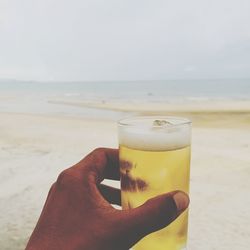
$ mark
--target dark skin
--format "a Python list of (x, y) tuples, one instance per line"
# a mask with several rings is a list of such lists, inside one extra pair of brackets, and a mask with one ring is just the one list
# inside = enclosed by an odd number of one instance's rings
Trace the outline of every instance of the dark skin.
[(100, 184), (105, 179), (120, 180), (118, 149), (99, 148), (95, 150), (74, 166), (63, 171), (59, 176), (57, 180), (52, 186), (50, 190), (39, 220), (29, 240), (26, 250), (115, 250), (126, 250), (130, 248), (146, 235), (163, 228), (168, 225), (174, 220), (188, 207), (189, 199), (187, 195), (180, 191), (176, 191), (158, 196), (149, 200), (140, 207), (128, 210), (118, 210), (112, 207), (109, 203), (120, 205), (121, 201), (120, 190)]

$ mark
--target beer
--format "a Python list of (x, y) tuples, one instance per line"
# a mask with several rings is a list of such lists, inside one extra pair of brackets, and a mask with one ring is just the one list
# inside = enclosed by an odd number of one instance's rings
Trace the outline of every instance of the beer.
[[(155, 117), (140, 117), (132, 119), (129, 123), (120, 124), (119, 129), (119, 136), (120, 146), (119, 150), (121, 178), (122, 204), (122, 209), (131, 209), (139, 206), (149, 199), (161, 194), (176, 190), (181, 190), (188, 193), (189, 189), (190, 155), (190, 122), (180, 118), (162, 117), (156, 120)], [(186, 249), (188, 220), (188, 211), (186, 211), (168, 226), (161, 230), (148, 235), (135, 245), (133, 249), (138, 250), (181, 250)]]

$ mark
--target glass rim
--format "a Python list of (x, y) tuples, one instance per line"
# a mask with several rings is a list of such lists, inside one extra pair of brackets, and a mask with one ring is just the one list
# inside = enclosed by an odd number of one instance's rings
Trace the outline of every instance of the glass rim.
[(152, 115), (134, 115), (136, 116), (132, 116), (121, 119), (117, 121), (118, 126), (124, 127), (131, 126), (129, 127), (137, 126), (142, 126), (134, 121), (148, 120), (146, 119), (159, 120), (159, 119), (166, 120), (173, 120), (180, 121), (176, 124), (167, 124), (168, 127), (174, 127), (187, 125), (191, 125), (192, 123), (193, 122), (189, 119), (185, 117), (176, 116)]

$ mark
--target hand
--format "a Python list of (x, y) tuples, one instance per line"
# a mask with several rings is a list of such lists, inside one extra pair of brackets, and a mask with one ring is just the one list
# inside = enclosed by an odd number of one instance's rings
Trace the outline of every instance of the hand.
[(180, 191), (176, 191), (158, 196), (149, 200), (144, 204), (137, 208), (129, 210), (117, 210), (109, 204), (121, 204), (120, 190), (100, 184), (105, 178), (119, 180), (120, 177), (119, 170), (118, 150), (101, 148), (95, 150), (74, 166), (63, 171), (59, 176), (56, 182), (52, 185), (39, 220), (29, 240), (26, 250), (106, 250), (119, 250), (128, 249), (145, 236), (150, 233), (163, 228), (169, 224), (179, 216), (187, 207), (189, 203), (189, 199), (187, 195)]

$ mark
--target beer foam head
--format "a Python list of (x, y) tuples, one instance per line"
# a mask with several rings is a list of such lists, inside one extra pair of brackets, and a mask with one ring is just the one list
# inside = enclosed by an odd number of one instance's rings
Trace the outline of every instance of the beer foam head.
[(125, 119), (119, 123), (119, 143), (124, 146), (135, 149), (142, 150), (157, 151), (172, 150), (182, 148), (186, 146), (190, 145), (191, 137), (191, 122), (188, 120), (183, 118), (167, 117), (149, 117), (136, 117), (138, 118)]

